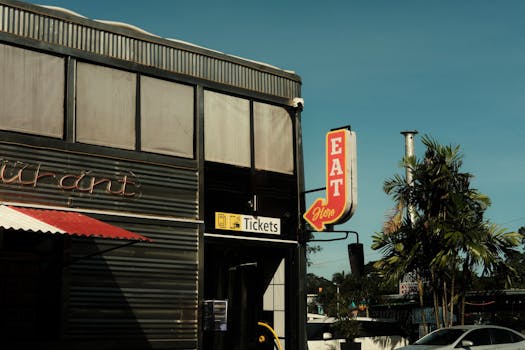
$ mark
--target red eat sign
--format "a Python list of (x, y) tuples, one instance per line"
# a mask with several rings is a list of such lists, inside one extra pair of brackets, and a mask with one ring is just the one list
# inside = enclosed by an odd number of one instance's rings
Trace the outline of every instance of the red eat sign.
[(318, 198), (306, 212), (303, 216), (306, 221), (314, 228), (318, 231), (324, 230), (326, 224), (333, 224), (345, 222), (352, 216), (355, 210), (357, 202), (356, 191), (357, 180), (356, 173), (356, 144), (355, 133), (345, 129), (332, 131), (327, 134), (326, 145), (327, 154), (326, 159), (326, 186), (327, 198)]

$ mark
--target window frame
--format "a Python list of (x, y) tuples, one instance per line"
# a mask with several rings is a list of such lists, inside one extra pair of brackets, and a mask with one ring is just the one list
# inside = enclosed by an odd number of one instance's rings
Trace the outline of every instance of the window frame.
[[(296, 176), (297, 172), (297, 156), (296, 147), (297, 143), (296, 130), (296, 121), (292, 113), (291, 107), (270, 102), (246, 96), (238, 95), (204, 87), (204, 97), (208, 91), (210, 92), (242, 99), (249, 101), (249, 132), (250, 152), (249, 156), (250, 160), (250, 166), (245, 166), (212, 160), (206, 158), (206, 133), (204, 133), (204, 143), (205, 147), (203, 157), (206, 162), (212, 162), (244, 167), (249, 168), (254, 172), (260, 172), (262, 173), (269, 172), (283, 175)], [(254, 108), (255, 104), (267, 105), (273, 108), (281, 108), (286, 112), (290, 122), (291, 142), (291, 161), (292, 171), (280, 171), (273, 169), (265, 169), (257, 168), (256, 163), (256, 153), (255, 116)], [(202, 104), (206, 105), (205, 96)], [(206, 117), (204, 114), (204, 124), (206, 123)], [(206, 107), (203, 108), (203, 113), (205, 113)], [(203, 129), (206, 130), (206, 124)]]
[[(137, 131), (141, 129), (137, 122), (137, 94), (138, 90), (137, 85), (137, 73), (122, 69), (79, 60), (76, 64), (74, 93), (75, 97), (75, 142), (80, 143), (127, 150), (137, 150)], [(130, 100), (122, 102), (129, 102), (129, 111), (125, 111), (125, 114), (119, 114), (109, 121), (122, 122), (123, 116), (127, 115), (127, 119), (123, 123), (132, 123), (127, 131), (127, 135), (122, 134), (118, 141), (122, 144), (112, 143), (111, 130), (106, 130), (105, 138), (94, 140), (94, 135), (79, 136), (83, 129), (89, 129), (94, 124), (107, 118), (98, 117), (94, 122), (92, 113), (98, 113), (102, 112), (96, 107), (91, 107), (96, 104), (90, 99), (97, 96), (90, 95), (97, 85), (91, 86), (94, 81), (88, 81), (98, 74), (104, 79), (101, 83), (108, 83), (115, 84), (126, 83), (129, 77), (130, 84), (126, 92), (130, 94), (122, 97)], [(79, 98), (79, 93), (83, 93), (84, 85), (81, 89), (79, 83), (81, 79), (81, 67), (85, 67), (86, 79), (86, 91), (87, 95)], [(120, 75), (121, 81), (117, 81), (104, 72), (114, 73)], [(86, 116), (80, 116), (79, 111), (85, 107)], [(123, 91), (122, 86), (108, 86), (111, 88), (118, 88), (119, 92)], [(110, 127), (115, 125), (106, 124), (102, 126)], [(112, 112), (112, 110), (108, 110), (103, 112)], [(80, 121), (85, 117), (86, 121)], [(95, 94), (102, 92), (98, 90)]]
[[(196, 142), (195, 142), (197, 130), (196, 117), (196, 87), (193, 85), (181, 83), (179, 82), (145, 74), (137, 73), (137, 122), (136, 124), (138, 129), (136, 133), (137, 141), (138, 145), (137, 150), (141, 152), (146, 152), (150, 153), (176, 157), (180, 157), (186, 159), (196, 159)], [(179, 151), (165, 152), (151, 150), (144, 147), (144, 135), (143, 126), (144, 122), (143, 107), (143, 78), (161, 81), (165, 83), (178, 85), (181, 88), (186, 87), (191, 89), (191, 121), (187, 124), (191, 124), (191, 144), (186, 146), (191, 149), (191, 154), (188, 156)], [(172, 137), (176, 137), (176, 135), (172, 135)]]
[[(60, 98), (54, 107), (58, 110), (53, 114), (57, 114), (54, 118), (45, 119), (41, 122), (47, 122), (52, 121), (56, 124), (51, 132), (45, 132), (50, 129), (40, 127), (26, 128), (18, 126), (13, 127), (6, 124), (6, 128), (1, 127), (0, 131), (12, 132), (61, 140), (64, 138), (66, 127), (64, 122), (66, 113), (65, 108), (67, 79), (66, 68), (66, 57), (64, 56), (30, 47), (21, 46), (14, 43), (1, 41), (0, 44), (6, 51), (11, 49), (11, 52), (19, 52), (21, 57), (27, 58), (30, 55), (29, 59), (38, 59), (40, 63), (45, 64), (45, 66), (39, 66), (39, 68), (50, 68), (50, 66), (55, 65), (56, 73), (59, 73), (61, 81), (57, 82), (60, 86), (54, 92), (60, 94)], [(38, 77), (46, 88), (40, 87), (45, 91), (49, 85), (44, 73), (40, 72), (40, 76)], [(45, 95), (39, 99), (32, 98), (31, 101), (41, 102), (42, 105), (48, 106), (50, 101), (45, 101)], [(37, 112), (35, 115), (28, 117), (27, 121), (40, 119), (42, 113)], [(48, 63), (42, 62), (48, 57)], [(11, 70), (15, 75), (17, 70)], [(21, 120), (17, 120), (16, 122), (17, 126)], [(35, 107), (35, 111), (41, 109)], [(21, 97), (26, 99), (27, 95)], [(33, 84), (31, 89), (35, 88)], [(18, 81), (21, 79), (14, 79)], [(28, 53), (28, 55), (23, 54)]]
[[(193, 162), (197, 159), (197, 139), (198, 127), (197, 120), (198, 110), (197, 91), (198, 85), (194, 82), (192, 83), (174, 79), (170, 76), (166, 74), (161, 75), (154, 72), (143, 72), (143, 70), (135, 70), (124, 65), (109, 64), (105, 62), (93, 61), (71, 57), (71, 68), (68, 68), (68, 73), (73, 76), (68, 85), (67, 92), (71, 94), (74, 101), (70, 103), (71, 110), (66, 118), (66, 125), (64, 127), (68, 129), (69, 137), (66, 133), (66, 139), (75, 144), (83, 145), (81, 147), (98, 148), (102, 147), (100, 153), (104, 153), (108, 152), (113, 153), (131, 152), (136, 156), (142, 155), (148, 159), (152, 156), (161, 159), (178, 159)], [(79, 140), (77, 130), (78, 124), (76, 99), (78, 90), (78, 64), (85, 64), (107, 68), (125, 72), (133, 75), (135, 83), (135, 91), (133, 103), (134, 113), (133, 119), (135, 127), (133, 134), (134, 140), (133, 147), (126, 148), (110, 145), (102, 145), (99, 143), (90, 143)], [(141, 81), (142, 77), (157, 79), (161, 81), (189, 87), (193, 90), (191, 105), (193, 106), (192, 119), (191, 155), (187, 156), (173, 153), (152, 151), (142, 147), (142, 124), (143, 124), (141, 107), (142, 101), (142, 92)]]

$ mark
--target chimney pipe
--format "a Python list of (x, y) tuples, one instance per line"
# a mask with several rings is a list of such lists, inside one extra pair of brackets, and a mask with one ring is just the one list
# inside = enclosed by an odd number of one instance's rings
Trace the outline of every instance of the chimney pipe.
[[(414, 157), (414, 137), (418, 132), (415, 130), (412, 131), (401, 131), (401, 134), (404, 135), (405, 141), (405, 158)], [(414, 208), (409, 202), (407, 210), (408, 212), (408, 217), (412, 225), (415, 221), (416, 217)], [(412, 170), (408, 165), (406, 168), (406, 181), (409, 186), (413, 186), (413, 175)]]

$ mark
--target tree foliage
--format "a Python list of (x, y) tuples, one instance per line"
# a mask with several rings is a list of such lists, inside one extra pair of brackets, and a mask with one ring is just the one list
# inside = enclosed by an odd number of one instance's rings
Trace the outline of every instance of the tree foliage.
[[(522, 235), (515, 232), (508, 232), (489, 222), (484, 218), (484, 214), (490, 203), (489, 198), (470, 186), (473, 175), (461, 171), (463, 157), (458, 146), (442, 146), (427, 135), (421, 139), (426, 149), (423, 159), (419, 160), (414, 157), (403, 158), (402, 165), (412, 170), (413, 182), (409, 184), (403, 176), (395, 175), (384, 182), (384, 190), (397, 204), (383, 226), (383, 232), (374, 235), (372, 248), (380, 251), (383, 257), (375, 265), (390, 282), (398, 281), (408, 273), (413, 273), (418, 277), (421, 307), (426, 293), (432, 296), (435, 318), (438, 324), (450, 325), (453, 319), (454, 307), (464, 302), (465, 291), (472, 286), (474, 276), (479, 273), (483, 276), (501, 274), (509, 284), (516, 271), (507, 262), (508, 258), (516, 254), (516, 247), (520, 244)], [(437, 311), (441, 305), (442, 315)]]
[[(336, 317), (338, 314), (344, 314), (343, 310), (346, 312), (349, 306), (353, 303), (357, 305), (361, 301), (365, 299), (368, 305), (379, 304), (383, 302), (382, 298), (385, 295), (397, 293), (397, 285), (389, 283), (383, 278), (373, 266), (373, 262), (365, 264), (365, 276), (359, 278), (351, 274), (345, 273), (345, 271), (334, 273), (331, 280), (308, 273), (306, 277), (307, 294), (317, 294), (316, 301), (322, 308), (325, 314)], [(313, 307), (310, 312), (316, 311)]]

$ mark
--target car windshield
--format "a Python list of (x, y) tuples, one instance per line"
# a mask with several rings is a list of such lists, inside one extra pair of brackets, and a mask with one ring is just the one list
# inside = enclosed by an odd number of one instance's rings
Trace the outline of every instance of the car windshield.
[(420, 339), (413, 344), (416, 345), (446, 345), (451, 344), (457, 340), (461, 335), (465, 333), (465, 330), (461, 329), (440, 329), (425, 336)]

